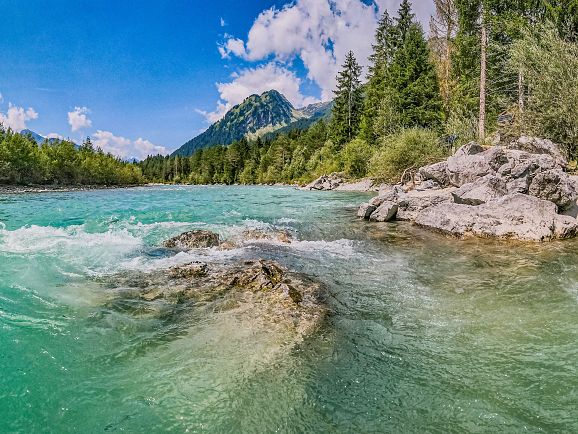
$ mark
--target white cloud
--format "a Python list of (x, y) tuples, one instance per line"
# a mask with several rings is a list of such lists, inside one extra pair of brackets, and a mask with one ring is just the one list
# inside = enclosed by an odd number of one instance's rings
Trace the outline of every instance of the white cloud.
[(225, 19), (221, 17), (220, 20), (220, 25), (221, 27), (225, 27), (227, 24), (225, 20), (223, 20)]
[(0, 93), (0, 102), (1, 104), (4, 100), (2, 93)]
[(217, 88), (220, 95), (220, 100), (217, 104), (217, 108), (214, 112), (196, 111), (206, 117), (207, 121), (213, 123), (220, 119), (230, 108), (240, 103), (248, 96), (254, 94), (260, 94), (269, 90), (274, 89), (283, 94), (294, 106), (299, 107), (319, 101), (315, 97), (304, 97), (300, 92), (301, 80), (296, 74), (285, 67), (273, 62), (253, 68), (248, 68), (232, 75), (233, 81), (226, 83), (217, 83)]
[(241, 39), (230, 37), (228, 37), (224, 44), (218, 47), (219, 52), (222, 58), (230, 58), (231, 54), (235, 55), (239, 57), (246, 57), (245, 44)]
[(46, 138), (51, 139), (55, 139), (64, 140), (64, 137), (61, 135), (57, 133), (50, 133), (46, 135)]
[(94, 145), (100, 148), (105, 152), (110, 153), (116, 156), (124, 159), (129, 158), (137, 158), (141, 159), (145, 158), (149, 155), (153, 155), (160, 154), (164, 155), (168, 154), (168, 150), (165, 147), (156, 145), (147, 140), (140, 138), (134, 141), (124, 137), (115, 135), (111, 132), (107, 131), (97, 130), (97, 132), (92, 135)]
[(24, 109), (23, 107), (19, 107), (15, 106), (11, 103), (9, 103), (9, 107), (7, 112), (5, 113), (0, 112), (0, 123), (9, 128), (17, 132), (27, 128), (26, 122), (37, 119), (39, 114), (32, 108)]
[(68, 122), (71, 127), (71, 131), (74, 132), (82, 129), (92, 127), (92, 122), (87, 116), (90, 110), (86, 107), (75, 107), (74, 111), (68, 112)]
[[(307, 77), (320, 87), (323, 101), (333, 98), (332, 92), (335, 86), (335, 78), (348, 51), (352, 50), (361, 66), (367, 66), (377, 22), (383, 11), (387, 8), (394, 15), (400, 4), (400, 0), (379, 0), (369, 5), (359, 0), (296, 0), (279, 9), (274, 7), (259, 14), (252, 26), (245, 41), (226, 34), (226, 41), (218, 47), (222, 57), (227, 58), (234, 55), (249, 61), (262, 61), (270, 58), (289, 66), (295, 57), (299, 57), (305, 66)], [(427, 23), (433, 10), (433, 2), (420, 0), (415, 2), (417, 16), (423, 23)]]
[(134, 148), (139, 152), (138, 157), (145, 158), (149, 155), (156, 155), (160, 154), (163, 155), (167, 155), (168, 151), (165, 147), (161, 146), (155, 145), (149, 141), (139, 138), (133, 142)]

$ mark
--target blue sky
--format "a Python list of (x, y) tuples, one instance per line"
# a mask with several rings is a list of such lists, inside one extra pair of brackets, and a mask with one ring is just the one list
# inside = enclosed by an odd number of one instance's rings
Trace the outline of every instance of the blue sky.
[[(149, 153), (172, 151), (200, 132), (232, 106), (250, 94), (277, 87), (297, 106), (329, 98), (336, 70), (346, 50), (353, 49), (364, 64), (372, 40), (375, 21), (384, 8), (396, 9), (398, 2), (393, 0), (373, 2), (356, 0), (239, 1), (155, 0), (126, 1), (84, 0), (0, 0), (0, 119), (16, 128), (24, 126), (45, 135), (56, 134), (78, 141), (87, 136), (105, 149), (123, 157), (142, 157)], [(419, 15), (424, 21), (431, 10), (430, 0), (415, 0)]]

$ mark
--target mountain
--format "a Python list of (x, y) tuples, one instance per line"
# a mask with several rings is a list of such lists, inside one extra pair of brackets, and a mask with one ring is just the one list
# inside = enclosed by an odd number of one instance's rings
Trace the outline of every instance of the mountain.
[(20, 132), (21, 135), (30, 135), (35, 142), (39, 145), (45, 142), (45, 141), (49, 141), (47, 142), (51, 144), (59, 140), (56, 138), (47, 138), (33, 131), (28, 129), (25, 129), (21, 131)]
[(189, 156), (200, 149), (217, 145), (228, 145), (245, 137), (251, 139), (282, 131), (287, 131), (306, 128), (319, 119), (329, 116), (332, 103), (319, 103), (310, 105), (301, 109), (296, 109), (282, 94), (275, 90), (271, 90), (259, 95), (251, 95), (240, 104), (228, 111), (223, 118), (212, 125), (204, 132), (186, 143), (174, 152), (171, 156)]
[(46, 139), (45, 137), (35, 132), (28, 129), (25, 129), (19, 132), (22, 135), (30, 135), (34, 141), (38, 144), (39, 144), (43, 143)]

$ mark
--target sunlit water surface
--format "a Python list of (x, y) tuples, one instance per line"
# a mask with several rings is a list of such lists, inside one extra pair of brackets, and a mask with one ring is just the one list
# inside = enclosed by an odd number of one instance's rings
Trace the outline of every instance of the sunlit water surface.
[[(121, 190), (0, 196), (0, 432), (252, 432), (458, 433), (471, 432), (578, 432), (578, 243), (570, 242), (540, 245), (451, 240), (402, 224), (366, 224), (355, 219), (355, 207), (368, 196), (352, 193), (316, 193), (273, 187), (153, 187)], [(257, 257), (272, 258), (289, 268), (306, 273), (326, 284), (331, 314), (321, 328), (298, 345), (279, 352), (277, 338), (259, 329), (252, 329), (225, 312), (213, 312), (189, 306), (172, 319), (141, 316), (108, 307), (109, 290), (102, 277), (132, 271), (148, 272), (195, 260), (234, 261)], [(290, 245), (260, 243), (228, 252), (212, 250), (173, 255), (157, 248), (164, 239), (194, 228), (214, 230), (226, 238), (250, 228), (291, 230), (298, 241)]]

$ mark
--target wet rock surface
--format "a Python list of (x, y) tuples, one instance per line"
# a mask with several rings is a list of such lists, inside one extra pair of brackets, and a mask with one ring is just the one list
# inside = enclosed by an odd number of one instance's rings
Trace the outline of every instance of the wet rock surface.
[[(578, 211), (578, 183), (576, 177), (570, 176), (565, 172), (567, 161), (560, 147), (548, 140), (526, 137), (521, 138), (509, 144), (485, 148), (476, 143), (466, 144), (445, 161), (420, 168), (417, 172), (417, 185), (398, 185), (382, 191), (368, 203), (361, 205), (358, 212), (360, 218), (381, 222), (393, 219), (409, 221), (425, 228), (460, 237), (473, 235), (483, 237), (517, 239), (531, 241), (547, 241), (574, 237), (577, 233), (576, 227)], [(381, 204), (386, 204), (383, 210), (377, 213)], [(392, 212), (396, 204), (398, 210)]]
[(255, 321), (267, 328), (289, 332), (295, 343), (312, 332), (322, 323), (328, 312), (324, 302), (326, 296), (324, 286), (302, 274), (289, 271), (276, 262), (262, 259), (227, 264), (194, 262), (148, 273), (132, 272), (106, 277), (103, 282), (110, 288), (112, 296), (109, 307), (131, 312), (135, 316), (150, 315), (168, 317), (178, 320), (175, 315), (189, 310), (202, 309), (239, 315), (243, 321)]
[(215, 247), (220, 244), (220, 238), (218, 234), (205, 230), (193, 230), (181, 234), (168, 240), (163, 243), (164, 247), (176, 249), (183, 249), (185, 250), (197, 248), (206, 248)]

